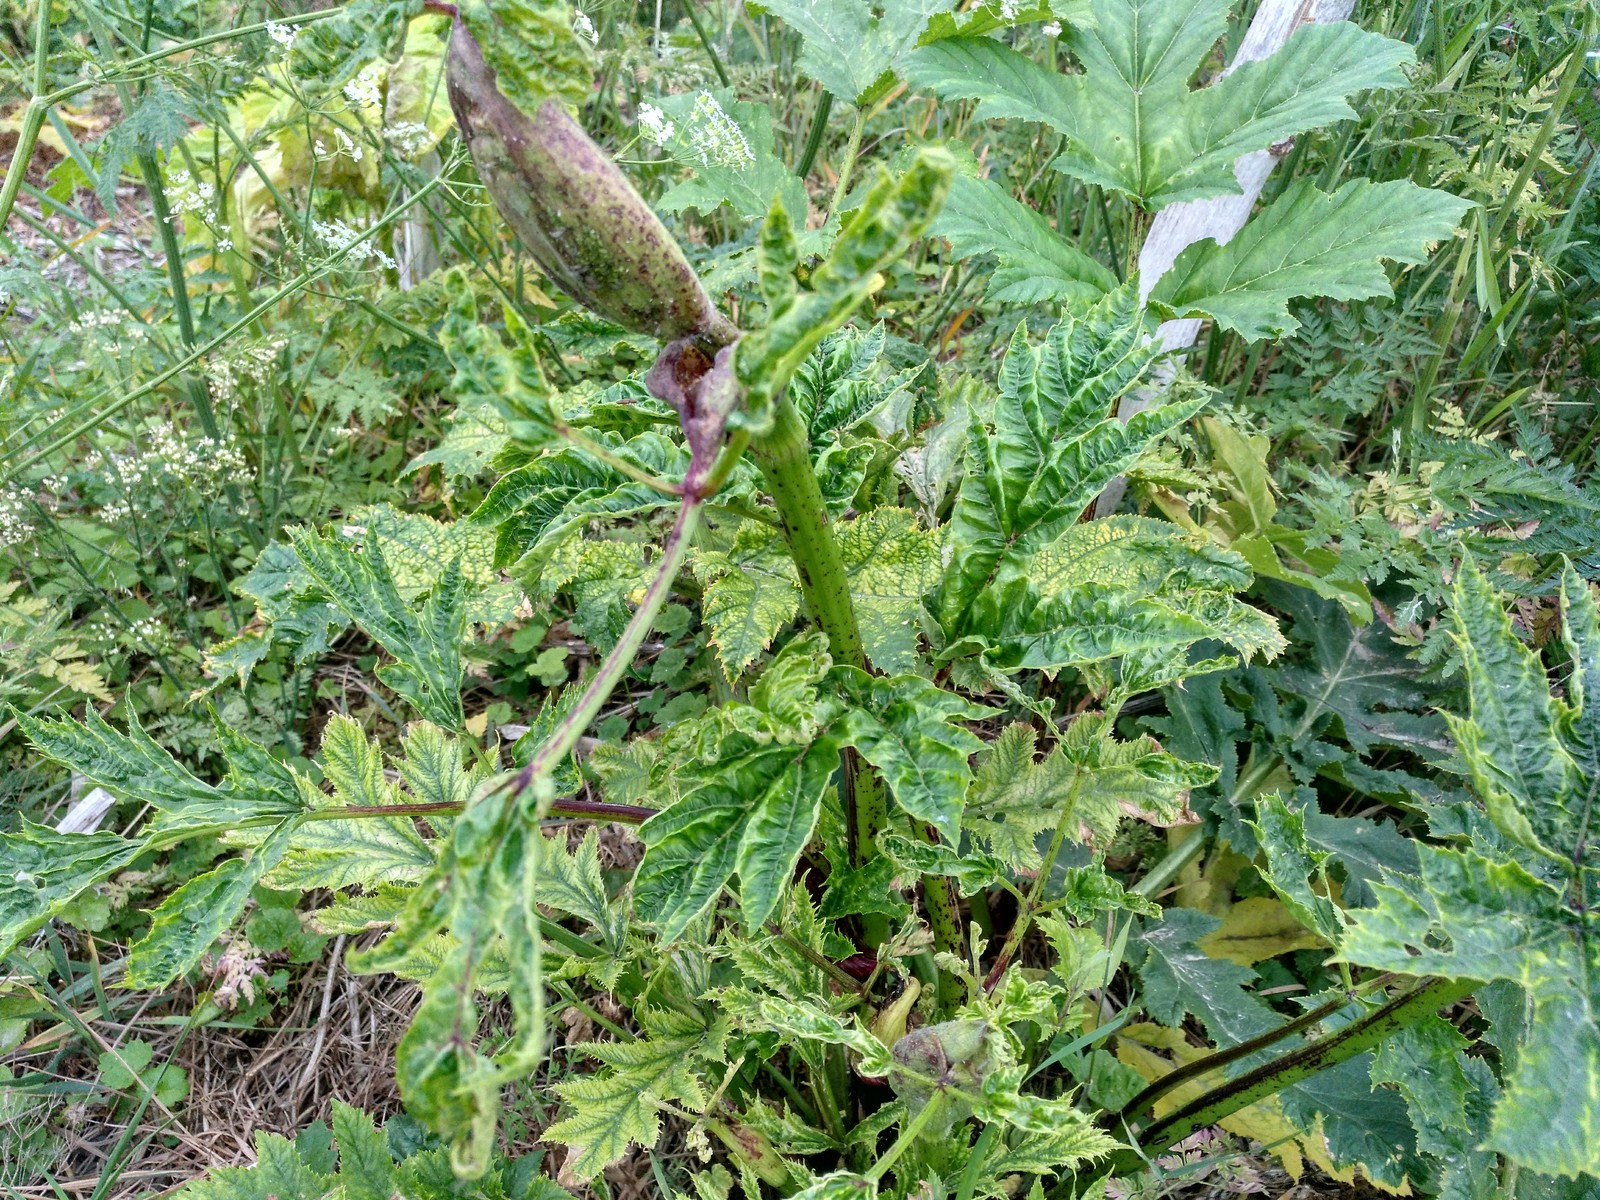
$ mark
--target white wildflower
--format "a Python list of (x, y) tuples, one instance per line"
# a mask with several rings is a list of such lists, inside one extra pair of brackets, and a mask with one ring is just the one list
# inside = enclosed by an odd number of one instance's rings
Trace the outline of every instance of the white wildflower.
[(299, 34), (297, 30), (290, 26), (274, 22), (268, 22), (266, 27), (269, 38), (279, 46), (286, 55), (290, 52)]
[(170, 173), (168, 180), (169, 201), (174, 212), (187, 215), (195, 215), (207, 220), (215, 205), (215, 186), (207, 180), (195, 180), (187, 169), (180, 169)]
[(410, 121), (403, 121), (384, 127), (384, 137), (387, 142), (399, 156), (408, 159), (414, 158), (430, 146), (433, 140), (432, 132), (425, 123)]
[(364, 153), (364, 148), (342, 129), (335, 127), (335, 133), (340, 145), (341, 153), (350, 157), (352, 161), (358, 163), (362, 160)]
[(347, 100), (358, 109), (376, 106), (381, 102), (382, 69), (379, 63), (373, 62), (364, 67), (358, 75), (344, 85), (343, 93)]
[(672, 137), (676, 130), (675, 123), (670, 120), (661, 108), (653, 104), (647, 103), (641, 105), (638, 114), (638, 125), (649, 139), (659, 145), (664, 144)]
[(581, 10), (575, 10), (572, 25), (573, 31), (580, 37), (592, 44), (596, 44), (598, 40), (597, 30), (588, 15)]
[(329, 257), (339, 256), (352, 265), (370, 263), (380, 268), (395, 269), (395, 261), (363, 233), (354, 229), (342, 221), (336, 219), (329, 221), (312, 221), (312, 230), (315, 238), (322, 243)]
[(8, 485), (0, 488), (0, 546), (7, 547), (19, 546), (32, 535), (33, 525), (29, 517), (30, 506), (27, 495), (19, 489)]
[(743, 132), (710, 93), (702, 92), (697, 95), (689, 120), (688, 136), (692, 147), (703, 166), (715, 165), (735, 170), (741, 170), (753, 162), (755, 156)]
[(1001, 0), (999, 12), (1002, 19), (1008, 22), (1014, 22), (1018, 17), (1020, 10), (1020, 0)]
[(1062, 24), (1058, 21), (1050, 21), (1043, 25), (1042, 29), (1046, 36), (1050, 38), (1055, 38), (1059, 37), (1062, 31)]

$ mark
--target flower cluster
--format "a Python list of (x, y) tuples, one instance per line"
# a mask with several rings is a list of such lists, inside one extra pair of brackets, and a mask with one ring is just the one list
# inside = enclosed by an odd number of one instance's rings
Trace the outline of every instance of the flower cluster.
[(270, 39), (279, 46), (284, 54), (288, 55), (292, 50), (294, 44), (299, 35), (298, 30), (290, 26), (273, 22), (267, 22), (267, 33)]
[(208, 388), (214, 400), (223, 403), (233, 398), (241, 382), (247, 381), (260, 387), (270, 377), (277, 355), (287, 344), (286, 339), (278, 338), (257, 345), (234, 349), (229, 356), (211, 358), (206, 367)]
[[(136, 342), (145, 340), (149, 333), (144, 326), (130, 319), (126, 312), (118, 310), (101, 310), (82, 313), (65, 327), (65, 332), (82, 342), (93, 344), (106, 354), (113, 357), (119, 355), (124, 347), (122, 339)], [(112, 331), (119, 335), (108, 339), (105, 334)]]
[(344, 85), (343, 94), (350, 103), (358, 109), (378, 106), (382, 99), (381, 90), (383, 79), (383, 68), (377, 61), (365, 66), (355, 77)]
[(592, 44), (597, 44), (598, 36), (595, 26), (587, 14), (580, 10), (575, 10), (572, 25), (574, 32), (581, 38)]
[(320, 138), (315, 140), (313, 146), (314, 154), (320, 161), (343, 154), (350, 157), (353, 162), (359, 163), (364, 155), (364, 148), (343, 129), (335, 126), (334, 131), (339, 143), (338, 150), (329, 151), (326, 145)]
[(638, 113), (638, 124), (642, 132), (652, 141), (659, 145), (663, 145), (671, 139), (676, 130), (676, 124), (668, 118), (663, 110), (654, 104), (646, 103), (640, 106)]
[(169, 201), (175, 213), (209, 219), (215, 207), (216, 192), (213, 184), (205, 180), (195, 180), (188, 170), (180, 168), (169, 175), (168, 182)]
[(715, 165), (734, 170), (741, 170), (753, 162), (755, 156), (743, 131), (709, 92), (700, 92), (697, 97), (689, 118), (686, 134), (691, 147), (703, 166)]
[(0, 546), (6, 547), (19, 546), (32, 537), (33, 525), (29, 517), (30, 505), (27, 494), (11, 485), (0, 487)]
[(205, 497), (220, 496), (230, 484), (246, 483), (250, 477), (245, 457), (232, 435), (191, 437), (169, 420), (152, 427), (145, 439), (145, 445), (103, 457), (97, 452), (91, 454), (84, 465), (92, 472), (104, 471), (122, 497), (101, 506), (100, 518), (112, 523), (130, 517), (137, 498), (154, 495), (170, 498), (186, 491)]
[(396, 269), (396, 262), (362, 231), (356, 230), (340, 219), (326, 221), (312, 220), (312, 232), (328, 257), (342, 257), (347, 265), (358, 266), (364, 264), (381, 269)]
[(384, 138), (397, 155), (408, 160), (415, 158), (431, 146), (433, 139), (432, 132), (425, 123), (411, 121), (401, 121), (384, 127)]

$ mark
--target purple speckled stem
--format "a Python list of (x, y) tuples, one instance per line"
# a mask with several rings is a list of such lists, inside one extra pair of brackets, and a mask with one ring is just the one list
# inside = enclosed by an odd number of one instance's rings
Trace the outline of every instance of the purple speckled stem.
[(662, 546), (662, 555), (656, 574), (623, 634), (591, 679), (575, 707), (560, 721), (517, 778), (513, 789), (518, 793), (547, 775), (572, 749), (619, 682), (634, 658), (666, 600), (688, 550), (705, 503), (700, 491), (708, 465), (695, 461), (684, 481), (684, 497), (674, 524)]

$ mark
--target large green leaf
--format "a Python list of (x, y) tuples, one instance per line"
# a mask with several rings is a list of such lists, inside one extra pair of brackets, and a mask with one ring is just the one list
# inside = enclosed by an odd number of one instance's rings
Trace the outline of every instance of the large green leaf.
[(860, 106), (872, 103), (892, 85), (894, 74), (927, 28), (930, 18), (956, 7), (956, 0), (892, 0), (873, 6), (865, 0), (771, 0), (763, 5), (802, 35), (804, 41), (799, 68), (840, 99)]
[(128, 986), (155, 989), (164, 988), (196, 965), (242, 912), (252, 890), (285, 854), (298, 823), (298, 817), (289, 817), (246, 857), (230, 858), (217, 867), (188, 881), (152, 911), (150, 930), (130, 948), (125, 979)]
[(413, 703), (424, 717), (446, 728), (459, 729), (465, 720), (460, 695), (463, 677), (461, 646), (465, 628), (466, 581), (458, 560), (447, 565), (419, 609), (406, 601), (398, 590), (379, 538), (369, 531), (361, 551), (348, 544), (299, 527), (289, 533), (300, 563), (336, 606), (397, 660), (379, 669), (378, 676)]
[(854, 668), (839, 667), (835, 670), (854, 707), (847, 711), (842, 722), (843, 738), (879, 771), (898, 805), (917, 820), (933, 826), (951, 843), (958, 841), (961, 809), (972, 775), (967, 761), (984, 743), (957, 722), (980, 720), (992, 715), (992, 710), (971, 703), (917, 675), (873, 676)]
[(1303, 25), (1273, 57), (1241, 65), (1208, 87), (1192, 91), (1189, 84), (1200, 63), (1227, 31), (1228, 0), (1094, 0), (1092, 26), (1075, 25), (1061, 38), (1082, 66), (1082, 74), (1063, 75), (987, 38), (947, 39), (924, 47), (911, 57), (908, 78), (946, 97), (981, 99), (978, 116), (1044, 122), (1067, 137), (1066, 147), (1054, 166), (1087, 182), (1117, 189), (1152, 211), (1178, 201), (1239, 193), (1232, 169), (1237, 157), (1356, 114), (1345, 98), (1366, 88), (1403, 88), (1412, 53), (1407, 45), (1345, 23)]
[(1056, 232), (1041, 213), (1015, 200), (997, 182), (961, 177), (954, 181), (947, 204), (930, 232), (949, 239), (953, 256), (960, 259), (987, 252), (996, 256), (997, 266), (990, 278), (986, 298), (995, 303), (1030, 304), (1091, 301), (1117, 287), (1115, 275)]
[(5, 956), (85, 891), (129, 865), (145, 848), (145, 842), (126, 839), (108, 831), (66, 834), (24, 821), (18, 831), (0, 834), (0, 860), (6, 865), (0, 872), (0, 957)]
[[(1453, 612), (1470, 690), (1471, 719), (1452, 721), (1452, 731), (1497, 827), (1516, 842), (1562, 861), (1600, 867), (1600, 858), (1587, 831), (1600, 774), (1585, 779), (1563, 738), (1546, 677), (1537, 657), (1516, 639), (1500, 602), (1475, 563), (1464, 564), (1457, 583)], [(1600, 649), (1594, 630), (1592, 606), (1587, 613), (1568, 599), (1569, 635), (1580, 654)], [(1580, 682), (1596, 669), (1593, 661), (1574, 660)], [(1587, 599), (1587, 589), (1580, 583), (1566, 594)]]
[(633, 885), (636, 911), (659, 927), (664, 940), (677, 939), (712, 905), (737, 871), (742, 915), (752, 927), (766, 920), (786, 890), (798, 858), (820, 814), (822, 796), (837, 765), (838, 744), (826, 741), (798, 751), (787, 746), (742, 757), (644, 824), (640, 832), (648, 848)]
[[(812, 274), (810, 291), (796, 292), (785, 304), (772, 310), (765, 327), (748, 334), (739, 342), (735, 360), (738, 377), (746, 387), (750, 419), (758, 424), (769, 418), (771, 399), (781, 393), (803, 361), (824, 337), (838, 328), (871, 293), (877, 273), (896, 260), (911, 243), (925, 232), (944, 202), (955, 168), (954, 159), (943, 149), (922, 147), (904, 174), (896, 181), (883, 172), (835, 241), (827, 257)], [(789, 223), (790, 219), (780, 204), (767, 222)]]
[(604, 1064), (598, 1073), (557, 1084), (557, 1091), (573, 1112), (546, 1130), (544, 1138), (572, 1147), (573, 1153), (564, 1165), (567, 1175), (589, 1179), (624, 1156), (632, 1144), (653, 1148), (660, 1133), (660, 1102), (676, 1102), (698, 1111), (708, 1102), (700, 1075), (705, 1063), (719, 1061), (727, 1028), (706, 1024), (687, 1014), (641, 1006), (634, 1012), (642, 1036), (627, 1042), (585, 1043), (574, 1048)]
[(318, 761), (332, 789), (332, 796), (320, 796), (313, 810), (317, 818), (305, 821), (292, 836), (290, 847), (266, 878), (267, 885), (284, 890), (334, 889), (383, 882), (414, 881), (434, 865), (435, 855), (409, 816), (387, 818), (370, 816), (347, 820), (327, 819), (328, 810), (344, 807), (379, 807), (401, 801), (385, 777), (382, 754), (377, 742), (369, 740), (357, 721), (336, 713), (325, 728)]
[(1309, 181), (1301, 179), (1273, 202), (1223, 246), (1207, 239), (1187, 247), (1151, 293), (1151, 305), (1171, 317), (1208, 317), (1249, 340), (1292, 334), (1299, 324), (1288, 308), (1290, 300), (1313, 295), (1353, 301), (1391, 295), (1381, 258), (1415, 264), (1425, 260), (1428, 244), (1448, 239), (1472, 202), (1403, 181), (1380, 183), (1354, 179), (1332, 193), (1321, 192)]

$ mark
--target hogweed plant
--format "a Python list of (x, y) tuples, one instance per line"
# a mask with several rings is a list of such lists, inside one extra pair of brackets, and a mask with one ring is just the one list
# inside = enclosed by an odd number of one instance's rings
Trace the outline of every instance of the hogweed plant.
[[(1287, 645), (1274, 616), (1240, 598), (1271, 562), (1226, 548), (1199, 526), (1140, 514), (1084, 517), (1114, 478), (1147, 469), (1212, 394), (1181, 374), (1125, 423), (1118, 402), (1155, 381), (1158, 318), (1200, 314), (1250, 339), (1294, 329), (1290, 299), (1385, 295), (1384, 259), (1420, 263), (1469, 205), (1405, 181), (1292, 186), (1227, 245), (1197, 244), (1152, 288), (1095, 261), (937, 147), (924, 148), (847, 199), (860, 121), (821, 230), (780, 186), (767, 193), (751, 260), (758, 302), (724, 315), (661, 220), (569, 111), (590, 92), (592, 27), (559, 2), (472, 0), (451, 11), (449, 102), (483, 188), (547, 277), (585, 308), (660, 348), (643, 380), (583, 391), (553, 383), (535, 331), (507, 304), (501, 335), (467, 272), (452, 273), (440, 336), (457, 400), (504, 429), (499, 480), (470, 517), (449, 526), (391, 513), (273, 544), (250, 579), (262, 626), (212, 650), (213, 669), (247, 675), (267, 645), (286, 640), (311, 654), (352, 625), (384, 651), (378, 679), (409, 712), (394, 755), (348, 717), (330, 719), (311, 767), (287, 764), (217, 720), (226, 774), (208, 783), (175, 760), (137, 724), (15, 715), (39, 753), (153, 813), (136, 831), (67, 834), (33, 823), (1, 836), (0, 949), (9, 954), (93, 887), (151, 852), (214, 837), (238, 851), (165, 898), (127, 958), (126, 985), (162, 989), (195, 968), (262, 886), (311, 895), (310, 928), (358, 939), (347, 964), (423, 985), (395, 1067), (407, 1111), (449, 1141), (448, 1166), (492, 1195), (540, 1195), (496, 1155), (503, 1091), (541, 1071), (552, 995), (610, 1034), (569, 1048), (579, 1064), (554, 1085), (563, 1183), (584, 1184), (674, 1123), (703, 1163), (691, 1185), (703, 1197), (1092, 1196), (1214, 1125), (1260, 1139), (1285, 1160), (1453, 1197), (1585, 1195), (1600, 1171), (1600, 1037), (1592, 972), (1588, 814), (1600, 782), (1600, 625), (1590, 588), (1570, 569), (1560, 584), (1564, 694), (1558, 698), (1471, 560), (1457, 574), (1452, 605), (1471, 706), (1450, 728), (1483, 807), (1452, 810), (1405, 871), (1336, 873), (1299, 798), (1242, 785), (1261, 894), (1324, 968), (1288, 1012), (1213, 942), (1215, 916), (1158, 903), (1181, 864), (1125, 887), (1107, 861), (1131, 825), (1185, 832), (1220, 766), (1179, 754), (1135, 725), (1136, 697), (1202, 693), (1216, 674), (1278, 657)], [(1229, 192), (1236, 157), (1349, 115), (1354, 92), (1399, 85), (1406, 47), (1346, 23), (1303, 30), (1277, 55), (1194, 92), (1187, 74), (1223, 31), (1227, 8), (1214, 0), (1024, 5), (770, 4), (803, 37), (802, 67), (861, 112), (901, 77), (1061, 133), (1055, 169), (1122, 193), (1142, 210)], [(998, 299), (1060, 302), (1060, 319), (1042, 334), (1019, 322), (993, 381), (949, 378), (854, 316), (930, 229), (999, 260)], [(564, 593), (601, 660), (554, 694), (509, 751), (470, 731), (463, 650), (477, 627), (507, 620), (504, 572), (535, 606)], [(265, 1137), (253, 1172), (220, 1172), (188, 1195), (443, 1195), (442, 1154), (394, 1161), (368, 1117), (337, 1106), (338, 1159)], [(705, 703), (647, 735), (580, 746), (673, 608), (696, 605), (719, 672)], [(620, 889), (603, 872), (595, 833), (571, 845), (562, 818), (637, 825), (644, 856)], [(1060, 22), (1081, 74), (1047, 70), (989, 35), (1018, 21)], [(702, 156), (701, 199), (770, 158), (771, 144), (740, 134), (749, 159)], [(700, 100), (640, 114), (658, 142), (710, 118)], [(318, 30), (267, 29), (287, 52)], [(848, 70), (828, 47), (853, 29)], [(613, 998), (612, 1021), (583, 997)]]

